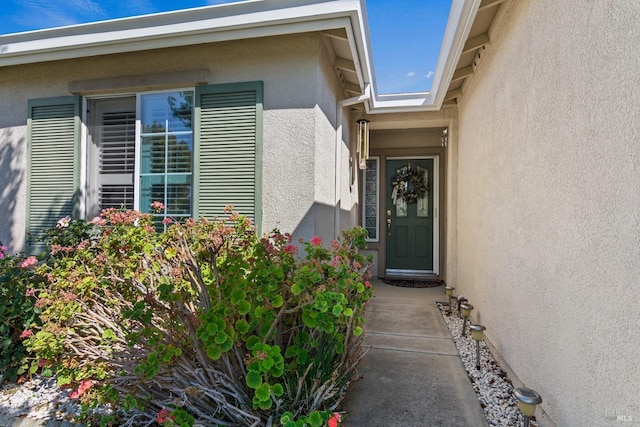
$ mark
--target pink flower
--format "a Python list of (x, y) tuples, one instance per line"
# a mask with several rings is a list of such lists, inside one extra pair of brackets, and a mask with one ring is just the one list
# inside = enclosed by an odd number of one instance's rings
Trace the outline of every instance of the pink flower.
[(4, 258), (8, 250), (7, 246), (1, 245), (0, 246), (0, 259)]
[(31, 256), (27, 258), (21, 263), (21, 268), (25, 269), (29, 267), (33, 266), (37, 263), (37, 259), (35, 256)]
[(26, 297), (36, 296), (35, 295), (37, 291), (36, 289), (28, 289), (25, 294)]
[(171, 224), (174, 221), (171, 218), (167, 217), (162, 220), (162, 224), (167, 225)]
[(321, 246), (322, 244), (322, 239), (318, 236), (314, 236), (310, 239), (310, 243), (314, 246)]
[(101, 217), (100, 216), (96, 216), (89, 222), (92, 224), (99, 224), (101, 220)]
[(331, 241), (332, 249), (337, 251), (340, 247), (340, 242), (336, 240), (333, 240)]
[(175, 420), (175, 416), (171, 415), (170, 411), (166, 408), (164, 408), (157, 414), (156, 421), (157, 423), (162, 424)]
[(364, 285), (365, 285), (366, 288), (371, 288), (373, 287), (371, 283), (369, 282), (371, 281), (365, 281)]
[(93, 386), (94, 382), (91, 380), (82, 380), (77, 390), (72, 391), (69, 395), (69, 398), (73, 399), (77, 399), (78, 398)]
[(292, 244), (289, 244), (285, 246), (283, 250), (284, 252), (291, 255), (295, 255), (298, 251), (298, 247)]
[(153, 201), (150, 205), (151, 208), (156, 211), (164, 210), (165, 208), (164, 204), (161, 202), (157, 201)]
[(339, 413), (335, 412), (334, 413), (329, 419), (328, 422), (328, 427), (338, 427), (341, 420), (341, 417)]
[(33, 335), (33, 331), (29, 329), (28, 329), (24, 331), (23, 331), (20, 336), (19, 338), (22, 339), (24, 339), (29, 337)]
[(71, 217), (68, 215), (57, 221), (56, 228), (64, 228), (68, 227), (71, 220)]

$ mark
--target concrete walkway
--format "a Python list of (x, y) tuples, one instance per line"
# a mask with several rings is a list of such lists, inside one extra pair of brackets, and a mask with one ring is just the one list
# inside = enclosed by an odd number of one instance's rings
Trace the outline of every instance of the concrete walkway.
[(487, 422), (448, 330), (436, 305), (436, 301), (447, 301), (443, 287), (421, 289), (390, 286), (376, 280), (374, 296), (367, 307), (365, 344), (372, 347), (362, 361), (358, 372), (364, 377), (352, 385), (342, 406), (349, 414), (343, 421), (344, 427), (390, 427), (455, 426), (474, 427), (487, 426)]

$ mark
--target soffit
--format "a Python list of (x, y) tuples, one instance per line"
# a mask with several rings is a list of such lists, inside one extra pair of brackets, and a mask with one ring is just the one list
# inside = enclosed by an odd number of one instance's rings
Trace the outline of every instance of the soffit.
[(480, 64), (484, 55), (485, 50), (495, 37), (500, 24), (510, 5), (512, 0), (482, 0), (479, 7), (465, 43), (446, 93), (443, 105), (455, 105), (465, 92), (466, 88)]

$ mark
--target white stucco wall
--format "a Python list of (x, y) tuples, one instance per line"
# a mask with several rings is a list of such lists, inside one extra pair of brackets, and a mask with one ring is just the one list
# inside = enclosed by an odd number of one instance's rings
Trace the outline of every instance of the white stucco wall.
[(487, 327), (487, 335), (525, 385), (538, 391), (543, 397), (542, 407), (559, 426), (595, 426), (618, 425), (618, 415), (639, 423), (640, 411), (638, 355), (640, 351), (640, 109), (640, 78), (637, 48), (640, 44), (640, 4), (636, 1), (535, 0), (514, 1), (496, 38), (488, 49), (459, 106), (458, 210), (457, 223), (457, 287), (475, 307), (474, 318)]
[[(307, 237), (317, 234), (329, 238), (333, 232), (333, 217), (325, 214), (325, 209), (332, 209), (335, 191), (333, 176), (335, 168), (335, 101), (337, 97), (337, 78), (327, 73), (327, 59), (320, 34), (275, 37), (97, 57), (38, 64), (0, 68), (0, 85), (2, 96), (0, 104), (0, 225), (0, 241), (10, 244), (13, 251), (21, 249), (24, 241), (26, 182), (26, 128), (28, 99), (69, 95), (69, 82), (208, 68), (210, 84), (260, 80), (264, 81), (263, 173), (263, 231), (275, 227)], [(324, 95), (319, 102), (318, 94)]]

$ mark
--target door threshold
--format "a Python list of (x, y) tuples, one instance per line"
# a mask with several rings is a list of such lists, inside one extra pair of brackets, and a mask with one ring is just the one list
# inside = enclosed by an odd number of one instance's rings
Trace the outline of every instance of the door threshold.
[(432, 271), (426, 270), (395, 269), (385, 269), (385, 278), (396, 279), (438, 279), (439, 275)]

